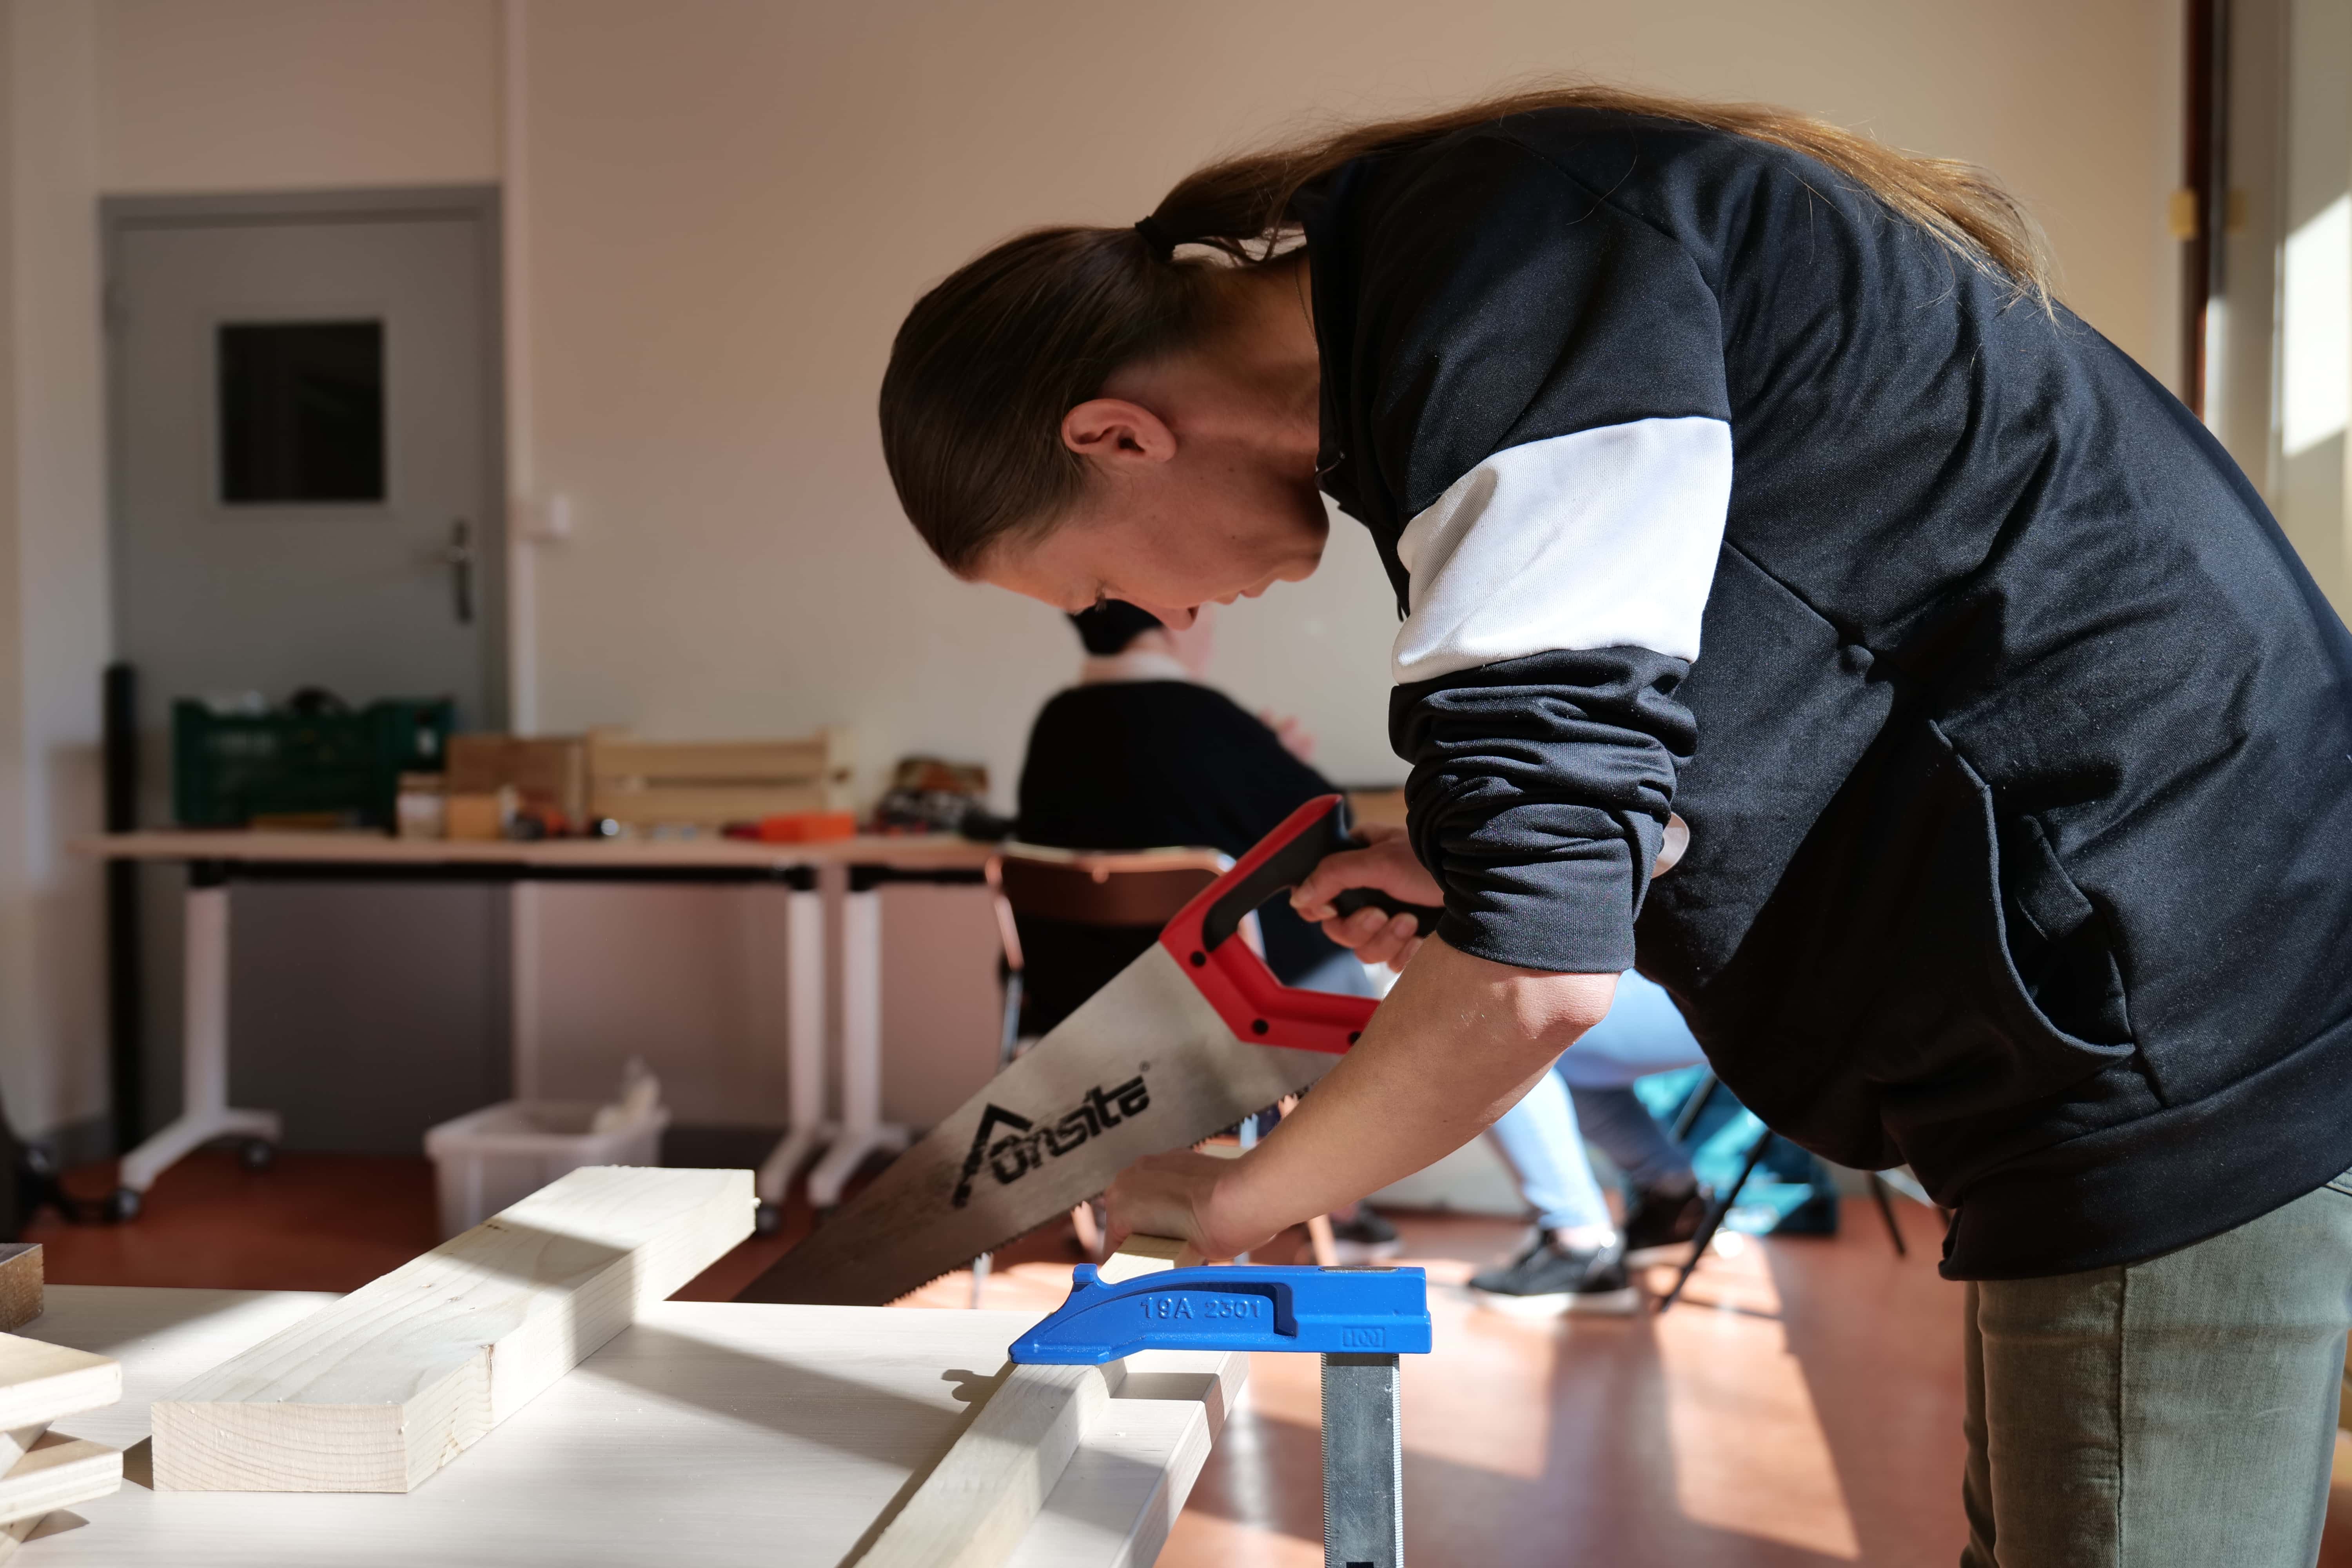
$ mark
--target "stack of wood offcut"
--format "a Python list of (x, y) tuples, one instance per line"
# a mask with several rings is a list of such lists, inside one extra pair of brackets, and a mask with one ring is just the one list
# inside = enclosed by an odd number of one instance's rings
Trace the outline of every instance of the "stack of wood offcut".
[[(52, 1514), (117, 1491), (122, 1481), (122, 1455), (116, 1449), (50, 1430), (52, 1422), (116, 1403), (123, 1393), (121, 1366), (112, 1359), (0, 1331), (0, 1562), (14, 1556), (22, 1543), (55, 1521)], [(31, 1321), (43, 1310), (43, 1254), (37, 1243), (0, 1245), (0, 1328), (14, 1330)]]

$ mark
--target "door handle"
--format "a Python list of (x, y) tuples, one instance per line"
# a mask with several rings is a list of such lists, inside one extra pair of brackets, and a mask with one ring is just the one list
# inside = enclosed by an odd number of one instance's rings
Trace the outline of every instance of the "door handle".
[(474, 621), (474, 567), (476, 557), (470, 520), (460, 518), (452, 522), (449, 545), (443, 558), (451, 570), (456, 618), (460, 626), (471, 626)]

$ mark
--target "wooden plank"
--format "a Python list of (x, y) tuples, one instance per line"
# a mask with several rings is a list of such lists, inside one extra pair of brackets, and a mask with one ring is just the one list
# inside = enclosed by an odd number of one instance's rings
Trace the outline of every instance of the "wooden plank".
[(739, 822), (756, 822), (768, 816), (833, 809), (838, 791), (818, 784), (777, 784), (770, 786), (719, 785), (705, 787), (663, 784), (646, 787), (624, 787), (598, 779), (593, 793), (592, 815), (629, 825), (683, 823), (715, 826)]
[(590, 772), (600, 783), (614, 778), (641, 778), (704, 783), (822, 781), (837, 767), (827, 741), (822, 736), (787, 742), (668, 742), (596, 739), (591, 749)]
[(122, 1479), (121, 1452), (103, 1445), (51, 1432), (44, 1435), (0, 1479), (0, 1525), (36, 1520), (53, 1510), (109, 1495), (119, 1489)]
[(687, 742), (645, 742), (608, 731), (591, 733), (588, 752), (592, 815), (630, 824), (751, 822), (768, 816), (839, 808), (850, 782), (846, 733), (830, 730), (791, 741)]
[(110, 1358), (15, 1335), (0, 1334), (0, 1428), (11, 1431), (47, 1424), (63, 1416), (110, 1405), (121, 1396), (121, 1366)]
[(155, 1484), (162, 1490), (409, 1491), (628, 1325), (641, 1308), (665, 1299), (751, 1233), (755, 1205), (750, 1172), (597, 1167), (573, 1172), (537, 1194), (175, 1390), (152, 1406)]
[[(999, 1568), (1026, 1533), (1076, 1453), (1087, 1429), (1127, 1380), (1129, 1363), (1122, 1360), (1100, 1366), (1007, 1365), (997, 1386), (976, 1411), (971, 1424), (856, 1563), (866, 1568)], [(1186, 1244), (1161, 1237), (1132, 1237), (1101, 1266), (1104, 1278), (1117, 1280), (1174, 1267), (1191, 1252)]]
[(1101, 1366), (1012, 1365), (951, 1448), (857, 1562), (861, 1568), (998, 1568), (1017, 1544), (1058, 1482), (1087, 1428), (1125, 1379), (1123, 1362)]
[(44, 1258), (40, 1244), (19, 1242), (0, 1245), (0, 1331), (12, 1331), (40, 1314), (43, 1309)]
[[(1127, 1380), (1100, 1425), (1088, 1430), (1028, 1534), (1008, 1560), (1005, 1568), (1144, 1568), (1158, 1560), (1170, 1531), (1245, 1379), (1249, 1357), (1244, 1352), (1145, 1352), (1129, 1358)], [(1118, 1451), (1120, 1436), (1179, 1411), (1193, 1414), (1157, 1470), (1138, 1467)]]

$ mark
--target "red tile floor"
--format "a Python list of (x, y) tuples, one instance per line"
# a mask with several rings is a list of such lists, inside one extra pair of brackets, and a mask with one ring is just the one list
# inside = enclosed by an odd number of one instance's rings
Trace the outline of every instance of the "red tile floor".
[[(1506, 1222), (1443, 1215), (1398, 1215), (1412, 1260), (1430, 1268), (1439, 1350), (1406, 1362), (1404, 1428), (1408, 1559), (1423, 1564), (1675, 1564), (1679, 1568), (1803, 1568), (1841, 1563), (1897, 1568), (1953, 1563), (1960, 1542), (1957, 1288), (1935, 1275), (1936, 1217), (1902, 1205), (1911, 1256), (1897, 1259), (1875, 1215), (1857, 1204), (1836, 1239), (1740, 1240), (1701, 1268), (1685, 1304), (1667, 1314), (1528, 1323), (1476, 1311), (1457, 1286), (1474, 1268), (1515, 1246), (1518, 1228)], [(430, 1167), (421, 1160), (285, 1153), (269, 1172), (245, 1173), (226, 1152), (205, 1152), (166, 1173), (134, 1225), (73, 1227), (46, 1217), (26, 1237), (45, 1243), (48, 1278), (57, 1282), (350, 1289), (406, 1259), (436, 1240)], [(1321, 1561), (1316, 1367), (1311, 1357), (1258, 1356), (1249, 1398), (1229, 1422), (1160, 1560), (1163, 1568), (1311, 1568)], [(1074, 1242), (1044, 1231), (1004, 1252), (985, 1304), (1044, 1310), (1061, 1300)], [(777, 1237), (749, 1241), (680, 1292), (694, 1299), (728, 1299), (807, 1226), (797, 1212)], [(2322, 1568), (2352, 1568), (2352, 1506), (2333, 1516)], [(926, 1288), (908, 1306), (957, 1309), (970, 1300), (970, 1276), (958, 1274)], [(111, 1173), (97, 1166), (68, 1177), (76, 1191), (104, 1193)], [(2352, 1467), (2339, 1449), (2336, 1501), (2352, 1504)]]

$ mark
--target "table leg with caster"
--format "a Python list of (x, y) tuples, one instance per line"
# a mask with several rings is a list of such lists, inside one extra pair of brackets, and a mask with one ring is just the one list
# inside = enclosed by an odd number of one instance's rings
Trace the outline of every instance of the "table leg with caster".
[(119, 1186), (107, 1202), (110, 1218), (135, 1218), (147, 1190), (163, 1171), (201, 1145), (227, 1136), (247, 1139), (243, 1158), (248, 1169), (265, 1167), (282, 1130), (277, 1112), (237, 1109), (228, 1105), (228, 950), (229, 891), (225, 879), (215, 868), (192, 865), (185, 904), (183, 1114), (121, 1157)]
[(850, 889), (845, 906), (841, 963), (843, 982), (843, 1123), (838, 1137), (808, 1178), (808, 1200), (820, 1211), (838, 1204), (845, 1185), (870, 1153), (903, 1152), (910, 1139), (907, 1128), (884, 1122), (881, 1117), (881, 942), (879, 879), (867, 879), (866, 867), (852, 867)]
[(789, 994), (786, 1020), (789, 1122), (786, 1133), (760, 1166), (755, 1184), (759, 1205), (757, 1226), (762, 1235), (776, 1228), (792, 1179), (800, 1168), (836, 1130), (825, 1118), (824, 1005), (825, 978), (823, 900), (814, 868), (796, 868), (787, 873), (786, 977)]

